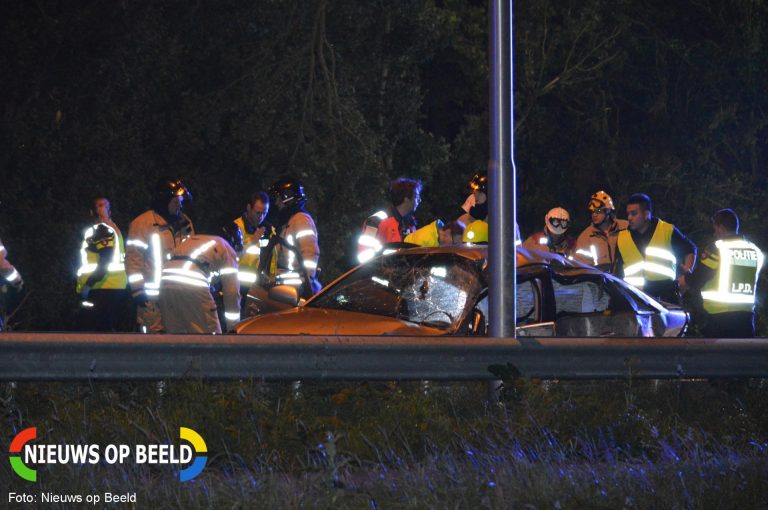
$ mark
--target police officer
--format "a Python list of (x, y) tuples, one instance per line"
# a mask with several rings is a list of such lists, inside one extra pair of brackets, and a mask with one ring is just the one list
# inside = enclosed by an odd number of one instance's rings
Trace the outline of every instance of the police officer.
[(267, 192), (260, 191), (251, 195), (244, 212), (234, 222), (241, 232), (243, 239), (243, 253), (239, 255), (239, 270), (238, 277), (241, 287), (241, 294), (245, 293), (256, 281), (262, 249), (266, 247), (271, 237), (276, 233), (274, 228), (266, 219), (269, 212), (270, 201)]
[(692, 274), (685, 276), (683, 289), (700, 293), (706, 322), (702, 329), (705, 336), (712, 338), (743, 338), (755, 336), (754, 311), (757, 281), (764, 261), (764, 254), (758, 247), (739, 234), (739, 218), (732, 209), (722, 209), (713, 214), (712, 221), (715, 241), (704, 250), (696, 267)]
[(111, 217), (111, 206), (109, 200), (102, 196), (93, 200), (90, 213), (96, 222), (85, 229), (80, 253), (81, 265), (77, 272), (78, 276), (76, 290), (81, 299), (80, 320), (80, 328), (85, 331), (116, 331), (123, 300), (127, 297), (126, 290), (127, 280), (124, 262), (125, 251), (121, 232)]
[(619, 232), (617, 242), (619, 257), (617, 264), (617, 274), (623, 277), (625, 281), (656, 298), (669, 303), (679, 303), (678, 286), (682, 281), (683, 276), (693, 270), (697, 251), (696, 245), (692, 242), (673, 225), (653, 216), (651, 199), (643, 193), (637, 193), (630, 196), (626, 208), (628, 223), (628, 229)]
[(164, 265), (162, 272), (159, 301), (163, 325), (167, 333), (184, 333), (221, 334), (223, 329), (217, 312), (217, 306), (212, 293), (212, 288), (220, 285), (224, 307), (225, 328), (229, 331), (240, 318), (240, 298), (238, 276), (238, 265), (236, 252), (242, 250), (243, 244), (242, 234), (235, 222), (227, 222), (222, 225), (218, 235), (192, 235), (187, 237), (172, 251), (171, 258)]
[(162, 266), (166, 257), (186, 237), (195, 233), (190, 218), (181, 211), (185, 200), (191, 200), (191, 195), (180, 179), (164, 177), (157, 182), (151, 208), (134, 219), (129, 226), (128, 239), (126, 243), (126, 269), (128, 280), (137, 309), (137, 323), (141, 332), (158, 333), (163, 331), (160, 309), (157, 304)]
[[(272, 202), (278, 210), (277, 221), (278, 234), (288, 246), (281, 244), (277, 247), (277, 283), (295, 286), (299, 290), (299, 294), (305, 297), (309, 297), (317, 292), (322, 288), (317, 275), (320, 252), (318, 241), (318, 234), (313, 217), (304, 209), (307, 199), (303, 184), (293, 177), (286, 176), (281, 178), (272, 185), (269, 190)], [(301, 272), (305, 272), (309, 282), (309, 286), (304, 286), (301, 277)]]

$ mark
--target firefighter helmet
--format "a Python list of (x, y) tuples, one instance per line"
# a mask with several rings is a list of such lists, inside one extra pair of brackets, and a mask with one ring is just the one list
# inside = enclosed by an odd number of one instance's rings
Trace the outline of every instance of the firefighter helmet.
[(287, 206), (303, 206), (307, 199), (302, 183), (293, 177), (283, 176), (269, 188), (269, 194), (273, 202), (277, 204), (281, 204)]
[(462, 241), (476, 244), (488, 242), (488, 223), (482, 220), (476, 220), (468, 225), (464, 231)]
[(222, 220), (219, 236), (226, 240), (234, 249), (236, 252), (240, 253), (243, 249), (244, 243), (242, 231), (240, 229), (237, 224), (230, 220)]
[(563, 235), (568, 229), (570, 225), (570, 216), (567, 210), (561, 207), (556, 207), (547, 212), (545, 219), (545, 228), (554, 235)]
[(486, 172), (477, 172), (473, 177), (469, 184), (470, 188), (474, 191), (477, 190), (486, 193), (488, 184), (488, 177)]
[(167, 177), (161, 177), (157, 182), (155, 189), (156, 200), (160, 203), (167, 203), (176, 196), (182, 196), (187, 200), (191, 200), (192, 196), (188, 189), (180, 179), (165, 176)]
[(591, 197), (588, 205), (588, 209), (590, 212), (594, 212), (600, 209), (604, 210), (604, 212), (616, 210), (615, 209), (612, 198), (606, 192), (601, 190), (594, 193)]

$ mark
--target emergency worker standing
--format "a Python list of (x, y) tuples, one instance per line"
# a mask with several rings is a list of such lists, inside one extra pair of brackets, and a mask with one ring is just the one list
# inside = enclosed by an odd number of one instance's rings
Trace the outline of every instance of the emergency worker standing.
[(243, 244), (242, 234), (233, 221), (223, 224), (220, 232), (221, 236), (205, 235), (193, 235), (185, 238), (172, 252), (171, 259), (165, 263), (162, 272), (159, 301), (163, 326), (168, 333), (184, 333), (221, 334), (222, 329), (211, 287), (221, 283), (224, 307), (225, 327), (228, 332), (240, 318), (240, 287), (238, 279), (238, 264), (236, 251), (242, 250)]
[(712, 221), (715, 241), (704, 250), (693, 273), (684, 277), (683, 289), (700, 293), (707, 323), (702, 328), (703, 335), (710, 338), (746, 338), (755, 336), (754, 311), (757, 282), (764, 260), (764, 254), (758, 247), (739, 234), (739, 218), (732, 209), (722, 209), (713, 214)]
[(156, 185), (152, 208), (135, 218), (130, 224), (126, 249), (126, 271), (133, 298), (137, 306), (137, 323), (141, 331), (147, 333), (159, 333), (163, 331), (160, 309), (157, 304), (159, 293), (162, 265), (168, 255), (186, 237), (195, 233), (190, 218), (182, 212), (184, 199), (191, 200), (191, 195), (181, 180), (173, 178), (161, 178)]
[(416, 229), (416, 222), (414, 214), (421, 200), (422, 182), (407, 178), (398, 178), (390, 183), (389, 192), (390, 206), (387, 211), (379, 211), (368, 217), (363, 224), (362, 233), (358, 239), (358, 262), (363, 263), (369, 260), (382, 250), (384, 243), (401, 243), (408, 234), (413, 233)]
[(577, 238), (573, 253), (574, 258), (586, 264), (592, 265), (603, 271), (614, 273), (617, 261), (617, 243), (619, 232), (626, 229), (628, 225), (628, 221), (616, 218), (614, 203), (611, 197), (603, 191), (598, 191), (591, 196), (588, 207), (591, 217), (591, 223)]
[[(246, 205), (246, 210), (234, 222), (241, 232), (243, 239), (243, 253), (239, 255), (239, 268), (238, 277), (241, 288), (241, 296), (245, 296), (252, 285), (257, 281), (259, 265), (262, 256), (262, 252), (267, 246), (270, 240), (276, 233), (274, 227), (266, 220), (269, 210), (270, 201), (267, 192), (260, 191), (253, 194)], [(276, 273), (277, 258), (272, 256), (269, 275), (273, 277)]]
[(88, 227), (84, 232), (82, 246), (80, 251), (81, 265), (77, 272), (78, 276), (76, 290), (81, 299), (80, 318), (80, 328), (85, 331), (117, 331), (118, 320), (126, 294), (127, 280), (125, 265), (125, 250), (122, 235), (118, 227), (111, 218), (111, 205), (108, 199), (100, 197), (93, 200), (90, 214), (97, 222)]
[(697, 247), (673, 225), (653, 216), (651, 199), (643, 193), (637, 193), (630, 196), (627, 206), (628, 229), (619, 232), (617, 242), (619, 257), (617, 265), (617, 274), (627, 282), (653, 297), (669, 303), (679, 304), (678, 285), (684, 281), (684, 276), (694, 269)]
[(570, 255), (575, 243), (574, 238), (567, 234), (570, 226), (570, 216), (567, 210), (561, 207), (556, 207), (549, 210), (545, 216), (545, 226), (543, 231), (535, 233), (530, 236), (523, 242), (522, 246), (527, 249), (532, 249), (552, 252), (566, 256)]
[[(318, 235), (314, 220), (304, 208), (307, 198), (304, 188), (301, 182), (291, 177), (282, 177), (270, 187), (270, 194), (273, 202), (278, 210), (277, 222), (278, 234), (289, 246), (296, 247), (296, 252), (280, 244), (277, 248), (277, 283), (295, 286), (299, 291), (299, 295), (307, 298), (316, 293), (322, 288), (317, 275), (320, 252), (318, 241)], [(301, 270), (305, 270), (309, 283), (309, 288), (302, 287)]]

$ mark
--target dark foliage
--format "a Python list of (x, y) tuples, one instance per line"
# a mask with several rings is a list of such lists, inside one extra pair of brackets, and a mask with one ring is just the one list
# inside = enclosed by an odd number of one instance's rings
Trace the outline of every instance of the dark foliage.
[[(304, 179), (320, 230), (321, 262), (326, 283), (349, 266), (354, 237), (365, 216), (382, 204), (387, 181), (402, 174), (426, 181), (421, 221), (452, 217), (466, 194), (466, 180), (488, 160), (487, 15), (484, 2), (441, 1), (369, 2), (318, 0), (298, 4), (279, 0), (196, 2), (4, 2), (0, 16), (2, 118), (0, 122), (0, 169), (3, 240), (27, 283), (28, 297), (16, 326), (26, 329), (70, 329), (75, 308), (74, 277), (81, 231), (90, 197), (106, 193), (113, 201), (117, 221), (123, 228), (148, 205), (148, 190), (159, 174), (177, 174), (189, 184), (196, 198), (189, 211), (201, 231), (223, 212), (237, 215), (247, 196), (288, 171)], [(629, 192), (645, 191), (654, 199), (657, 213), (703, 244), (709, 240), (709, 217), (716, 208), (733, 207), (742, 217), (745, 232), (760, 245), (768, 248), (768, 226), (761, 220), (765, 211), (768, 108), (764, 87), (768, 73), (768, 8), (764, 1), (640, 2), (595, 0), (557, 2), (522, 0), (515, 3), (516, 160), (519, 173), (519, 220), (524, 234), (539, 228), (544, 212), (558, 203), (571, 209), (578, 225), (586, 223), (585, 204), (592, 191), (606, 188), (620, 204)]]

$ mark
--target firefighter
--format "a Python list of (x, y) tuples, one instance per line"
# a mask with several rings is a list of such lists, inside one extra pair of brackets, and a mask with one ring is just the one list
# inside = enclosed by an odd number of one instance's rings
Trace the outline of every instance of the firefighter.
[(222, 226), (218, 235), (192, 235), (187, 237), (172, 251), (170, 260), (163, 265), (159, 301), (163, 326), (168, 333), (181, 333), (222, 334), (222, 327), (212, 289), (220, 284), (224, 309), (225, 327), (228, 332), (240, 319), (240, 287), (238, 279), (238, 264), (236, 252), (243, 249), (243, 239), (239, 227), (233, 222), (227, 221)]
[(739, 218), (732, 209), (722, 209), (713, 214), (712, 221), (715, 241), (704, 250), (694, 271), (688, 275), (684, 275), (682, 289), (699, 293), (706, 323), (701, 330), (706, 338), (746, 338), (755, 336), (755, 300), (758, 277), (764, 261), (764, 254), (758, 247), (739, 234)]
[(382, 250), (383, 245), (387, 243), (401, 243), (407, 235), (417, 230), (414, 214), (421, 200), (422, 182), (407, 178), (398, 178), (390, 183), (389, 192), (390, 206), (388, 211), (379, 211), (368, 217), (364, 222), (362, 232), (358, 240), (358, 262), (363, 263), (369, 260)]
[(111, 218), (111, 205), (108, 199), (100, 197), (93, 200), (90, 213), (96, 222), (85, 229), (80, 253), (81, 257), (81, 265), (77, 273), (78, 278), (76, 288), (81, 300), (80, 315), (80, 328), (85, 331), (116, 331), (119, 317), (126, 294), (127, 278), (125, 268), (125, 250), (120, 230)]
[[(239, 268), (238, 277), (241, 288), (241, 295), (244, 300), (250, 287), (256, 282), (263, 250), (268, 246), (270, 240), (276, 233), (275, 229), (266, 219), (269, 212), (270, 201), (269, 196), (266, 192), (260, 191), (251, 195), (244, 212), (234, 222), (240, 230), (243, 237), (243, 253), (239, 254)], [(273, 277), (276, 273), (277, 257), (272, 257), (268, 275)], [(241, 301), (241, 311), (245, 308)]]
[(477, 172), (469, 182), (469, 186), (471, 193), (467, 198), (461, 208), (462, 215), (457, 219), (466, 225), (478, 220), (487, 220), (488, 212), (488, 203), (487, 199), (488, 183), (488, 177), (486, 172)]
[(628, 221), (621, 219), (617, 219), (613, 201), (610, 195), (603, 191), (598, 191), (591, 196), (587, 207), (591, 217), (591, 223), (578, 237), (574, 248), (573, 257), (581, 262), (592, 265), (604, 271), (614, 273), (617, 261), (617, 243), (619, 232), (628, 228)]
[(628, 222), (628, 228), (619, 232), (617, 242), (619, 255), (616, 271), (624, 280), (653, 297), (674, 304), (679, 304), (678, 285), (684, 281), (683, 276), (693, 271), (697, 250), (696, 245), (692, 242), (673, 225), (653, 216), (651, 199), (643, 193), (637, 193), (630, 196), (626, 209)]
[[(304, 208), (307, 198), (304, 188), (301, 182), (291, 177), (283, 176), (270, 187), (270, 196), (278, 211), (277, 220), (278, 236), (286, 242), (287, 246), (280, 243), (277, 247), (277, 274), (276, 283), (295, 286), (299, 291), (299, 295), (307, 298), (319, 291), (322, 287), (318, 278), (318, 264), (320, 253), (317, 230), (313, 218)], [(308, 285), (303, 285), (301, 274), (306, 274)]]
[(129, 226), (128, 239), (126, 243), (126, 271), (133, 298), (137, 306), (137, 324), (143, 333), (159, 333), (163, 331), (160, 309), (157, 304), (162, 265), (172, 250), (178, 246), (185, 237), (195, 234), (191, 219), (182, 212), (183, 203), (193, 197), (180, 179), (164, 177), (157, 182), (151, 208), (134, 219)]
[(535, 233), (528, 237), (523, 243), (523, 248), (547, 251), (560, 254), (564, 256), (570, 255), (576, 242), (571, 236), (567, 234), (570, 226), (570, 216), (567, 210), (561, 207), (556, 207), (549, 210), (545, 216), (545, 226), (543, 231)]

